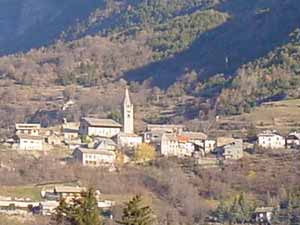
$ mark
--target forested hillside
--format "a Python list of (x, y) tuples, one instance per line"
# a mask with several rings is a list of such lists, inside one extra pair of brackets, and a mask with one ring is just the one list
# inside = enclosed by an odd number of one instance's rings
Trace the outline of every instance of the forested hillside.
[[(296, 0), (254, 0), (250, 1), (238, 0), (155, 0), (151, 1), (141, 0), (105, 0), (101, 1), (91, 0), (83, 4), (81, 1), (52, 1), (20, 0), (8, 1), (0, 2), (1, 20), (0, 54), (16, 53), (0, 58), (0, 75), (1, 79), (28, 86), (42, 85), (46, 86), (57, 85), (63, 86), (73, 84), (88, 87), (103, 85), (109, 82), (113, 85), (122, 78), (137, 86), (136, 82), (145, 83), (160, 90), (168, 96), (192, 96), (200, 101), (210, 99), (219, 114), (236, 114), (247, 112), (262, 102), (290, 97), (299, 98), (297, 89), (299, 82), (298, 76), (299, 70), (298, 60), (300, 16), (300, 2)], [(193, 111), (202, 107), (192, 105)], [(185, 110), (189, 111), (189, 105)]]

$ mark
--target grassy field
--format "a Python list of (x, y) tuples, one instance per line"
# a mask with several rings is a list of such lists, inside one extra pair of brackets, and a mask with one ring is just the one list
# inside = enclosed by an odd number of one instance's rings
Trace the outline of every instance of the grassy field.
[(222, 122), (234, 123), (253, 124), (259, 129), (263, 130), (264, 129), (275, 129), (283, 133), (287, 133), (293, 130), (300, 130), (300, 120), (299, 122), (300, 114), (300, 99), (295, 99), (293, 100), (288, 100), (273, 102), (266, 103), (254, 109), (252, 112), (243, 114), (238, 116), (234, 116), (222, 118)]
[(23, 198), (29, 198), (34, 201), (38, 201), (42, 199), (41, 198), (40, 194), (41, 188), (33, 186), (8, 186), (1, 186), (0, 189), (0, 196), (10, 197)]

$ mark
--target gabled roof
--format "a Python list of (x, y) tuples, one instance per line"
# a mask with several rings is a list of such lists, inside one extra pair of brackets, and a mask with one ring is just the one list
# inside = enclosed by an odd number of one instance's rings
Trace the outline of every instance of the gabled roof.
[(147, 124), (147, 130), (150, 131), (156, 130), (160, 130), (171, 129), (169, 130), (178, 129), (184, 129), (185, 127), (184, 125), (178, 124)]
[(87, 122), (90, 125), (88, 126), (97, 127), (106, 127), (121, 128), (122, 126), (122, 125), (111, 119), (105, 119), (89, 118), (82, 118), (82, 120)]
[(263, 131), (263, 132), (258, 134), (257, 136), (260, 137), (269, 137), (278, 136), (282, 136), (278, 133), (276, 132), (278, 131), (265, 130), (267, 131)]
[(87, 190), (86, 189), (85, 187), (80, 187), (64, 186), (55, 186), (54, 191), (57, 193), (81, 193)]
[(99, 144), (104, 143), (107, 145), (117, 146), (117, 145), (112, 139), (103, 137), (97, 137), (96, 136), (95, 141), (98, 141)]
[(16, 123), (15, 128), (18, 130), (22, 130), (26, 129), (24, 130), (36, 129), (40, 129), (41, 127), (42, 126), (38, 123)]
[(181, 134), (184, 136), (188, 137), (189, 139), (196, 140), (205, 140), (207, 139), (207, 135), (201, 132), (182, 132)]
[(75, 122), (68, 122), (64, 124), (63, 123), (63, 128), (64, 132), (75, 132), (79, 130), (80, 124), (81, 123)]
[(291, 139), (298, 140), (296, 139), (300, 140), (300, 133), (292, 132), (294, 133), (290, 133), (287, 138), (287, 139)]
[(174, 134), (175, 133), (164, 133), (162, 138), (166, 140), (167, 139), (169, 141), (176, 141), (182, 143), (184, 143), (189, 142), (189, 138), (187, 136)]
[(22, 134), (18, 134), (17, 137), (18, 139), (33, 140), (44, 140), (44, 137), (35, 135)]
[(84, 154), (93, 154), (100, 155), (115, 156), (115, 153), (111, 151), (99, 149), (94, 149), (82, 148), (79, 148), (75, 149), (75, 151), (79, 151), (83, 153)]

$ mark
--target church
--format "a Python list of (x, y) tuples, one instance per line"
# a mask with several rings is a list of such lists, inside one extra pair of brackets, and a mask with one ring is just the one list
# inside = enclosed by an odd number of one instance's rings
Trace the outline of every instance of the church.
[(90, 136), (91, 137), (98, 137), (113, 138), (117, 143), (121, 147), (136, 147), (142, 143), (142, 138), (134, 133), (134, 107), (131, 101), (128, 88), (126, 88), (123, 103), (123, 126), (113, 120), (109, 119), (87, 118), (81, 118), (79, 131), (80, 135)]
[(136, 147), (140, 144), (142, 143), (142, 137), (139, 136), (134, 133), (134, 107), (131, 101), (128, 88), (126, 88), (123, 103), (123, 132), (120, 132), (117, 136), (117, 143), (122, 147)]

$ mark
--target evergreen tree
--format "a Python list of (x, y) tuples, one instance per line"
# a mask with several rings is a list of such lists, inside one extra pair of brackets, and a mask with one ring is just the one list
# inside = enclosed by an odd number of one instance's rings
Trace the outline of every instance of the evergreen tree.
[(71, 215), (73, 211), (72, 207), (68, 204), (66, 203), (65, 199), (61, 199), (59, 203), (59, 206), (55, 209), (55, 213), (52, 215), (51, 222), (50, 224), (57, 225), (71, 225), (72, 223), (71, 219), (72, 217)]
[(153, 220), (153, 214), (152, 209), (148, 206), (143, 206), (141, 196), (137, 195), (131, 200), (127, 203), (125, 209), (124, 207), (123, 213), (122, 220), (117, 222), (120, 224), (125, 225), (152, 225), (154, 221)]
[(253, 208), (249, 202), (247, 201), (246, 200), (243, 193), (240, 194), (240, 195), (235, 198), (233, 203), (231, 207), (230, 206), (229, 218), (229, 222), (232, 223), (244, 223), (250, 221), (253, 213)]
[(74, 200), (74, 220), (76, 225), (99, 225), (101, 224), (100, 219), (100, 212), (97, 205), (97, 201), (95, 197), (95, 194), (93, 189), (89, 189), (88, 192), (86, 192), (82, 193), (82, 198)]
[(227, 206), (226, 206), (224, 201), (222, 200), (219, 205), (217, 209), (214, 214), (217, 218), (219, 222), (223, 223), (229, 220), (229, 210)]
[(52, 219), (53, 224), (58, 225), (101, 225), (100, 217), (100, 213), (97, 205), (97, 201), (95, 197), (95, 193), (93, 189), (89, 189), (88, 191), (81, 194), (81, 198), (76, 198), (72, 199), (71, 203), (69, 204), (63, 199), (61, 200), (59, 205), (56, 209), (56, 212)]

